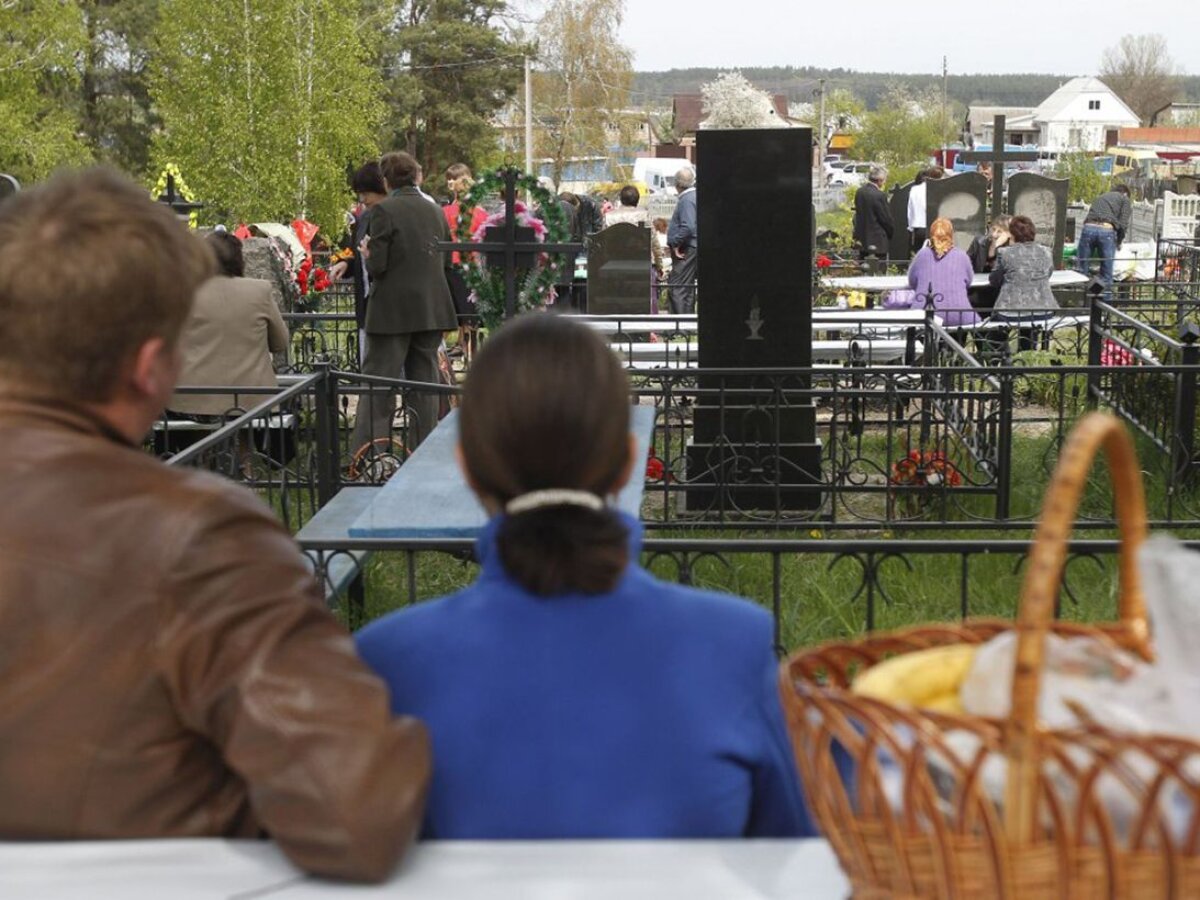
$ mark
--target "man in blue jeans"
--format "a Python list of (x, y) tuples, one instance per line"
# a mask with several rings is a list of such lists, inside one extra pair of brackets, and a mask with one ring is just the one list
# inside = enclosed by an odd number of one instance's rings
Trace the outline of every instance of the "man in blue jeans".
[(1087, 275), (1092, 258), (1098, 251), (1101, 258), (1100, 276), (1105, 285), (1104, 300), (1110, 300), (1116, 250), (1122, 245), (1130, 225), (1132, 211), (1128, 186), (1119, 183), (1112, 190), (1100, 195), (1090, 207), (1078, 242), (1076, 264), (1078, 271)]

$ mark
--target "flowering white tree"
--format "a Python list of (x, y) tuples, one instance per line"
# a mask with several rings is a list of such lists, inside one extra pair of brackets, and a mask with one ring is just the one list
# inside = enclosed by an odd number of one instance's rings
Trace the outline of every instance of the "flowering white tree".
[(786, 127), (787, 123), (778, 115), (768, 94), (756, 88), (739, 72), (721, 73), (714, 81), (702, 86), (703, 108), (707, 117), (700, 127), (710, 129)]

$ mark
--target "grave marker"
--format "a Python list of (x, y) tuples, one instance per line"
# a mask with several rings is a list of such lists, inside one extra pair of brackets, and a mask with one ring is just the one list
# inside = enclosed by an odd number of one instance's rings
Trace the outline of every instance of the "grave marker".
[(988, 224), (987, 209), (987, 179), (981, 173), (971, 172), (940, 179), (926, 180), (927, 216), (927, 228), (938, 218), (948, 218), (954, 227), (956, 246), (966, 252), (974, 237), (985, 232)]
[(908, 200), (915, 183), (910, 182), (902, 186), (894, 187), (889, 195), (889, 205), (894, 227), (893, 234), (889, 248), (889, 258), (893, 260), (907, 260), (910, 256), (910, 244), (911, 236), (907, 228), (908, 218)]
[(648, 227), (631, 223), (617, 223), (597, 232), (590, 238), (587, 261), (587, 309), (590, 314), (648, 314), (650, 310), (650, 250), (651, 232)]
[(0, 201), (14, 195), (20, 191), (20, 183), (14, 176), (4, 173), (0, 173)]
[(1036, 242), (1051, 250), (1056, 269), (1061, 264), (1066, 232), (1067, 204), (1069, 189), (1069, 179), (1056, 179), (1029, 172), (1021, 172), (1013, 175), (1009, 180), (1007, 208), (1010, 215), (1022, 215), (1032, 219), (1036, 229)]
[[(697, 169), (705, 173), (697, 190), (700, 245), (698, 264), (705, 295), (698, 307), (699, 362), (702, 368), (739, 368), (738, 374), (698, 377), (701, 392), (694, 413), (694, 439), (687, 452), (688, 505), (697, 509), (811, 509), (820, 506), (821, 494), (810, 486), (821, 483), (821, 443), (816, 439), (815, 411), (811, 403), (782, 405), (768, 391), (780, 382), (777, 376), (757, 376), (754, 369), (810, 366), (812, 357), (812, 212), (811, 129), (701, 130), (697, 137)], [(757, 396), (738, 392), (751, 388), (761, 390)]]
[(991, 187), (991, 214), (989, 221), (999, 215), (1003, 209), (1004, 184), (1006, 172), (1005, 165), (1010, 162), (1037, 162), (1040, 157), (1038, 151), (1009, 151), (1006, 147), (1006, 115), (995, 115), (993, 125), (993, 138), (992, 149), (988, 151), (965, 151), (959, 154), (958, 158), (965, 162), (982, 163), (991, 163), (993, 175)]

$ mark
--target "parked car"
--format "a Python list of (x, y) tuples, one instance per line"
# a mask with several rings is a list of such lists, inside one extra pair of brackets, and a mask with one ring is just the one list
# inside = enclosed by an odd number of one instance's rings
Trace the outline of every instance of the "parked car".
[(851, 162), (835, 168), (830, 174), (829, 185), (859, 186), (866, 182), (871, 168), (876, 164), (868, 162)]

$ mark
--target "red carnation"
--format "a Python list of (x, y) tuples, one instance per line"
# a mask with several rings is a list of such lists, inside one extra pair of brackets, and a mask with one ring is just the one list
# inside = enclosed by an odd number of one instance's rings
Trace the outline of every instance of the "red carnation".
[(819, 254), (815, 261), (818, 268), (823, 269), (831, 267), (833, 262), (831, 258), (824, 254)]

